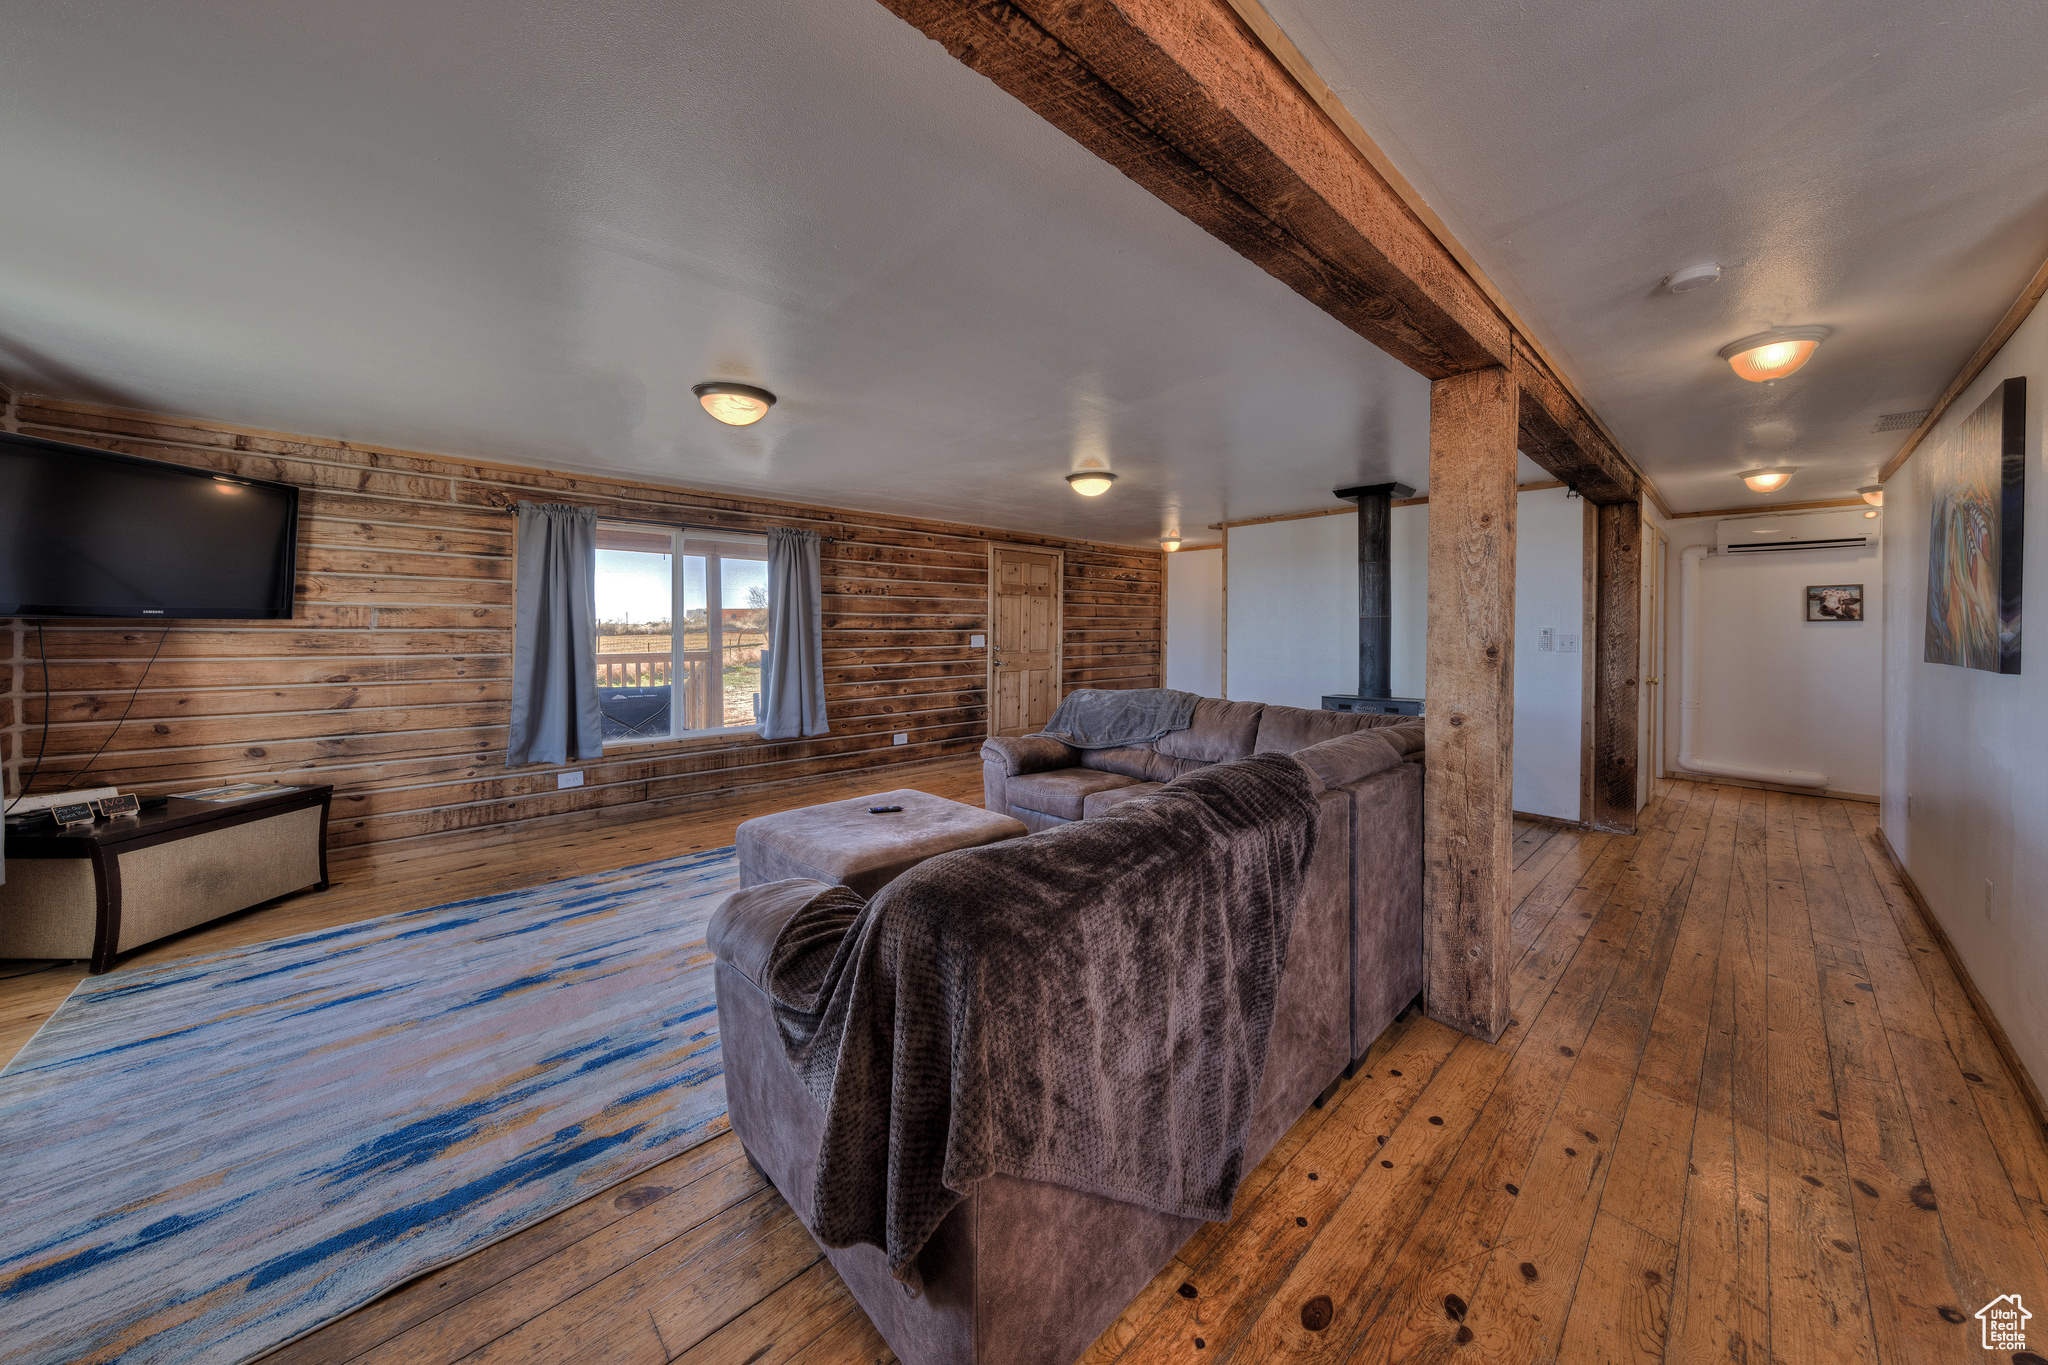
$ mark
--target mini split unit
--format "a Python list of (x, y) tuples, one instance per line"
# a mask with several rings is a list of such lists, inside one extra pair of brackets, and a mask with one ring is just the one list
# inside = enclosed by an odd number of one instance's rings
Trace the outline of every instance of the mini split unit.
[(1869, 526), (1860, 509), (1798, 515), (1770, 515), (1724, 519), (1717, 524), (1717, 551), (1722, 554), (1737, 555), (1843, 548), (1861, 548), (1870, 543)]

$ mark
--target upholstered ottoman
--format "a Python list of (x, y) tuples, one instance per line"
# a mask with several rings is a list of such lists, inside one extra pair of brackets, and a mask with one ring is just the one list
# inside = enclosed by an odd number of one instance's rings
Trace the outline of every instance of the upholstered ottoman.
[[(1014, 818), (907, 788), (758, 817), (738, 825), (736, 843), (743, 888), (797, 877), (842, 884), (869, 898), (890, 881), (926, 859), (943, 853), (1027, 835), (1027, 826)], [(899, 813), (870, 814), (870, 806), (901, 805)]]

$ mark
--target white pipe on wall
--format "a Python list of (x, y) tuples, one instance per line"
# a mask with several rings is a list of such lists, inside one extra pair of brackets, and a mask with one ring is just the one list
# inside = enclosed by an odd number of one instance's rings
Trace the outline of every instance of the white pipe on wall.
[(1739, 778), (1791, 786), (1825, 788), (1829, 781), (1825, 774), (1808, 770), (1778, 769), (1702, 760), (1697, 757), (1699, 694), (1697, 675), (1698, 600), (1700, 561), (1714, 550), (1705, 545), (1687, 546), (1681, 553), (1681, 598), (1683, 666), (1680, 677), (1680, 768), (1698, 773)]

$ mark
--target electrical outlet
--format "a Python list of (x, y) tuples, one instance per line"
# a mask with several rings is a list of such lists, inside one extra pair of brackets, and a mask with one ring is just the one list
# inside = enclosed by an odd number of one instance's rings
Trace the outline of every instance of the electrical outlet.
[(1987, 921), (1995, 921), (1995, 884), (1989, 879), (1984, 879), (1984, 913)]
[(898, 732), (893, 735), (892, 743), (899, 746), (908, 744), (909, 738), (907, 732)]
[(1580, 636), (1576, 633), (1560, 633), (1557, 638), (1557, 647), (1559, 653), (1580, 653)]
[(1554, 652), (1554, 641), (1555, 633), (1554, 628), (1544, 627), (1539, 629), (1537, 648), (1539, 652)]
[(970, 636), (970, 647), (975, 648), (982, 648), (986, 647), (986, 636), (983, 634), (974, 634)]
[(581, 787), (585, 781), (585, 775), (581, 770), (575, 771), (562, 771), (557, 774), (557, 781), (558, 789)]

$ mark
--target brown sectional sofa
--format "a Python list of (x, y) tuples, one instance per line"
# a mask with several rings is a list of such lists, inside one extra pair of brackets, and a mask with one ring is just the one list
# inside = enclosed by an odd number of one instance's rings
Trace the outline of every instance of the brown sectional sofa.
[[(1092, 1342), (1201, 1224), (1056, 1185), (992, 1175), (946, 1216), (917, 1259), (923, 1294), (912, 1298), (891, 1276), (883, 1252), (868, 1244), (827, 1251), (832, 1263), (905, 1365), (1068, 1365)], [(1295, 919), (1244, 1160), (1250, 1170), (1362, 1050), (1355, 1041), (1361, 1003), (1375, 1035), (1420, 988), (1420, 769), (1400, 756), (1420, 748), (1419, 731), (1389, 735), (1390, 744), (1340, 742), (1295, 753), (1317, 786), (1318, 848)], [(824, 883), (792, 879), (736, 892), (714, 918), (710, 931), (731, 1124), (753, 1159), (809, 1227), (824, 1115), (786, 1059), (764, 983), (770, 952), (783, 925)], [(1217, 756), (1186, 759), (1195, 766), (1237, 758), (1225, 746), (1258, 743), (1265, 711), (1288, 710), (1204, 702), (1212, 717), (1229, 721), (1182, 747)], [(1413, 889), (1392, 894), (1361, 923), (1357, 908), (1360, 879)], [(1273, 716), (1265, 737), (1312, 735), (1326, 723), (1296, 716)], [(1000, 740), (991, 750), (1051, 762), (1062, 756), (1045, 745)], [(1371, 963), (1374, 979), (1363, 991), (1354, 979), (1359, 961)]]
[(1317, 864), (1342, 869), (1344, 876), (1317, 874), (1308, 894), (1341, 901), (1348, 924), (1350, 1058), (1356, 1059), (1422, 989), (1421, 718), (1370, 713), (1343, 713), (1206, 698), (1197, 703), (1190, 726), (1153, 742), (1111, 749), (1079, 750), (1047, 735), (992, 738), (983, 744), (985, 806), (1039, 831), (1100, 814), (1118, 802), (1144, 796), (1186, 772), (1263, 752), (1300, 753), (1320, 743), (1368, 730), (1388, 731), (1410, 761), (1328, 789), (1318, 798), (1322, 821)]

